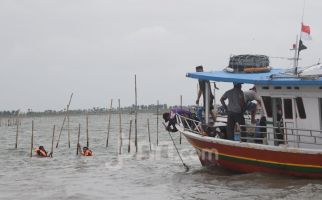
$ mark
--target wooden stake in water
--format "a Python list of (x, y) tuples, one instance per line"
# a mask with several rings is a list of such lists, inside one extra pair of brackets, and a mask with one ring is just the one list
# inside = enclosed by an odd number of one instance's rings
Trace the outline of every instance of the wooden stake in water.
[(148, 134), (149, 142), (150, 152), (152, 150), (151, 145), (150, 131), (149, 120), (148, 118), (147, 120), (147, 124)]
[(19, 125), (17, 122), (16, 127), (16, 140), (15, 147), (17, 150), (18, 141), (19, 129)]
[(119, 154), (121, 154), (122, 144), (122, 126), (121, 115), (120, 100), (121, 99), (118, 99), (118, 103), (119, 117), (119, 143), (120, 141), (119, 146)]
[(158, 145), (158, 140), (159, 140), (158, 136), (159, 130), (158, 131), (159, 123), (159, 99), (157, 102), (157, 124), (156, 122), (157, 126), (156, 124), (157, 128), (156, 126), (157, 134), (157, 147)]
[[(180, 95), (180, 107), (182, 110), (182, 95)], [(180, 133), (179, 139), (180, 143), (179, 141), (180, 145), (182, 140), (181, 132)]]
[(67, 119), (67, 123), (68, 137), (68, 146), (70, 149), (70, 122), (69, 113), (68, 111)]
[(87, 143), (87, 147), (89, 147), (89, 131), (88, 127), (89, 127), (88, 115), (86, 115), (86, 133)]
[(112, 107), (113, 99), (111, 99), (109, 113), (108, 126), (106, 143), (106, 149), (108, 146), (109, 137), (110, 131), (110, 125), (111, 119)]
[(53, 129), (52, 140), (51, 151), (49, 155), (51, 157), (53, 157), (53, 155), (54, 149), (53, 151), (54, 144), (54, 140), (55, 130), (55, 126), (54, 124)]
[(56, 145), (56, 148), (58, 148), (59, 143), (61, 134), (64, 126), (64, 124), (66, 120), (68, 114), (69, 108), (73, 95), (73, 92), (70, 97), (69, 102), (67, 106), (65, 115), (63, 121), (60, 131)]
[(130, 121), (129, 133), (128, 146), (128, 153), (130, 153), (130, 148), (131, 140), (130, 142), (131, 138), (131, 132), (132, 122), (132, 118)]
[(34, 130), (34, 122), (32, 119), (32, 131), (31, 140), (31, 144), (30, 157), (32, 157), (33, 149), (33, 144)]
[(78, 134), (77, 144), (77, 148), (76, 155), (78, 155), (79, 154), (80, 144), (79, 145), (80, 137), (80, 129), (81, 125), (79, 123)]
[(137, 87), (136, 74), (135, 76), (135, 142), (136, 152), (138, 152), (138, 148), (137, 133)]

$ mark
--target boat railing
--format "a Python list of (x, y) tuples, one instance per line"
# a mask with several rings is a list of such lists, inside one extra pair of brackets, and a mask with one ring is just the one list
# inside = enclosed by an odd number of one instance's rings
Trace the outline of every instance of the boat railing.
[(185, 129), (188, 129), (188, 131), (193, 132), (198, 134), (202, 134), (202, 130), (200, 126), (201, 122), (197, 120), (193, 119), (177, 114), (176, 113), (177, 124), (178, 124)]
[[(280, 145), (282, 144), (289, 145), (293, 144), (294, 146), (299, 147), (303, 144), (312, 145), (322, 145), (322, 130), (304, 129), (298, 128), (284, 127), (266, 126), (244, 125), (240, 125), (239, 131), (240, 135), (237, 140), (241, 142), (255, 143), (266, 144)], [(202, 124), (200, 121), (176, 114), (177, 124), (181, 126), (184, 130), (192, 132), (201, 135), (207, 135), (206, 131), (202, 128)]]
[[(286, 127), (264, 126), (244, 125), (240, 125), (240, 141), (254, 142), (259, 143), (268, 144), (269, 141), (273, 141), (274, 145), (285, 144), (285, 145), (292, 144), (296, 144), (297, 147), (300, 147), (301, 144), (316, 145), (322, 145), (322, 130), (305, 129), (297, 128)], [(265, 131), (261, 131), (261, 129), (264, 130)]]

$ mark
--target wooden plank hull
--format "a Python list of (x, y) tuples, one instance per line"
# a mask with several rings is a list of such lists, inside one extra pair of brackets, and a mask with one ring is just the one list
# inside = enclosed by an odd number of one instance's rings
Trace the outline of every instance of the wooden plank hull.
[(289, 175), (302, 177), (315, 178), (322, 178), (322, 151), (314, 150), (297, 149), (293, 148), (246, 143), (241, 143), (237, 141), (232, 141), (202, 136), (185, 131), (181, 131), (185, 136), (191, 145), (196, 148), (200, 160), (203, 166), (212, 165), (216, 165), (237, 172), (245, 173), (260, 172)]

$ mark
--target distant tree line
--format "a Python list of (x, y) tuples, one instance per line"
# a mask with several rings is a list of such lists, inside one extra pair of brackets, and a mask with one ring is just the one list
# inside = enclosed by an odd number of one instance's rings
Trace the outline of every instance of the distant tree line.
[[(0, 111), (0, 117), (7, 117), (7, 118), (11, 117), (24, 116), (28, 117), (41, 116), (62, 115), (66, 114), (66, 109), (58, 110), (33, 111), (33, 110), (28, 108), (26, 112), (21, 112), (20, 110), (4, 111)], [(148, 105), (138, 105), (136, 110), (140, 113), (147, 113), (151, 112), (156, 113), (158, 107), (160, 113), (165, 112), (172, 108), (173, 107), (178, 107), (176, 106), (169, 106), (169, 108), (167, 104), (154, 105), (156, 104), (152, 104)], [(69, 110), (70, 115), (92, 114), (107, 114), (111, 110), (107, 108), (93, 107), (94, 108), (86, 109), (79, 109)], [(119, 110), (123, 113), (133, 114), (135, 111), (135, 105), (133, 104), (132, 106), (122, 107)], [(119, 109), (115, 107), (111, 109), (112, 114), (113, 113), (118, 113)]]

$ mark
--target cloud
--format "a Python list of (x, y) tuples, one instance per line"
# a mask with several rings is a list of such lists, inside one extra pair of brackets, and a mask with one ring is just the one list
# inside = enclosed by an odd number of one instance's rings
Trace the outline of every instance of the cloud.
[(150, 27), (145, 27), (137, 30), (131, 33), (130, 34), (128, 37), (129, 40), (157, 40), (164, 39), (170, 37), (171, 34), (170, 33), (165, 27), (161, 26), (154, 26)]

